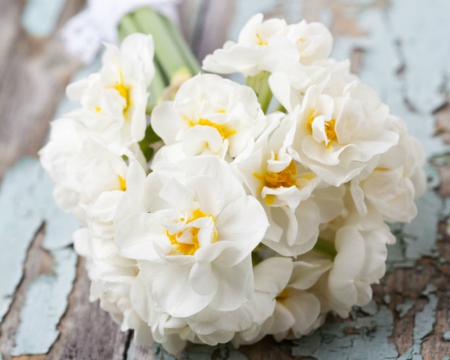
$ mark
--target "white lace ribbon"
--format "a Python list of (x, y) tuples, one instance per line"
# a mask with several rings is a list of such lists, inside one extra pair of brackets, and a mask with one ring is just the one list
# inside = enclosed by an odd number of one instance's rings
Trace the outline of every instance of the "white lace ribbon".
[(144, 6), (148, 6), (170, 19), (174, 24), (179, 25), (179, 19), (177, 10), (177, 6), (181, 0), (88, 0), (87, 8), (70, 19), (61, 30), (61, 38), (69, 54), (79, 57), (85, 63), (90, 63), (95, 57), (100, 48), (103, 41), (111, 43), (118, 43), (118, 35), (117, 28), (120, 21), (124, 15), (137, 9)]

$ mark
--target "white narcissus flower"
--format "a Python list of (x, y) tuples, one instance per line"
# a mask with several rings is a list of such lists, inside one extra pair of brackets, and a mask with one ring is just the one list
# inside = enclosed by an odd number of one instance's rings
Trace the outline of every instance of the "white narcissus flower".
[(44, 169), (49, 173), (50, 177), (55, 184), (53, 192), (54, 198), (58, 206), (64, 211), (71, 211), (76, 213), (78, 221), (82, 224), (84, 223), (84, 213), (79, 209), (80, 193), (78, 186), (70, 186), (71, 169), (67, 166), (71, 160), (80, 150), (85, 140), (88, 136), (86, 129), (77, 120), (77, 116), (67, 115), (66, 116), (51, 123), (50, 138), (49, 142), (40, 150), (39, 154), (41, 163)]
[(186, 320), (182, 318), (176, 318), (161, 312), (155, 305), (154, 301), (146, 289), (145, 282), (142, 271), (137, 276), (131, 288), (130, 299), (135, 310), (146, 324), (150, 327), (152, 334), (152, 338), (163, 346), (167, 352), (174, 355), (178, 354), (183, 350), (186, 345), (186, 340), (181, 338), (180, 334), (187, 328)]
[(77, 110), (81, 115), (81, 119), (91, 133), (100, 138), (107, 143), (111, 143), (128, 146), (131, 142), (138, 142), (144, 138), (146, 126), (147, 89), (154, 75), (153, 59), (154, 49), (152, 35), (133, 34), (127, 37), (122, 43), (120, 49), (113, 45), (108, 45), (102, 59), (103, 66), (99, 72), (91, 75), (87, 78), (76, 82), (67, 87), (67, 94), (70, 100), (80, 101), (83, 109)]
[[(255, 324), (252, 327), (238, 333), (233, 340), (234, 345), (250, 344), (258, 341), (267, 335), (272, 334), (278, 342), (286, 338), (298, 338), (311, 332), (321, 325), (325, 319), (321, 312), (321, 307), (319, 299), (307, 290), (313, 286), (322, 274), (328, 270), (331, 266), (330, 262), (320, 260), (312, 262), (298, 261), (291, 262), (291, 267), (285, 271), (284, 281), (279, 284), (278, 288), (268, 288), (264, 282), (276, 268), (281, 265), (277, 264), (291, 259), (274, 257), (266, 260), (261, 263), (254, 268), (255, 276), (255, 289), (258, 288), (260, 292), (271, 294), (275, 304), (272, 314), (262, 324)], [(261, 282), (256, 281), (258, 278)]]
[[(118, 256), (105, 256), (95, 243), (100, 240), (90, 238), (89, 229), (83, 228), (74, 232), (74, 243), (77, 253), (86, 258), (86, 268), (91, 281), (90, 296), (89, 298), (91, 302), (99, 300), (101, 308), (109, 313), (115, 322), (120, 325), (122, 331), (134, 330), (135, 341), (140, 345), (150, 345), (153, 341), (151, 330), (150, 328), (137, 313), (132, 305), (130, 298), (132, 288), (139, 271), (135, 261), (122, 258)], [(109, 254), (109, 248), (105, 251)]]
[(166, 101), (159, 105), (153, 110), (152, 119), (152, 126), (155, 131), (163, 140), (166, 145), (170, 146), (182, 142), (181, 148), (177, 145), (187, 156), (204, 155), (213, 155), (230, 160), (240, 154), (264, 129), (266, 125), (266, 119), (261, 109), (254, 91), (250, 88), (233, 82), (215, 75), (197, 75), (185, 82), (180, 88), (173, 102)]
[(86, 212), (87, 216), (86, 223), (90, 230), (93, 237), (106, 238), (108, 239), (114, 236), (115, 229), (113, 225), (113, 218), (118, 204), (126, 189), (126, 185), (128, 166), (122, 157), (118, 154), (114, 153), (91, 139), (87, 139), (84, 143), (79, 153), (68, 162), (68, 166), (73, 172), (74, 186), (79, 186), (80, 196), (80, 201), (79, 206)]
[(144, 198), (146, 212), (137, 212), (125, 218), (118, 226), (115, 237), (119, 253), (124, 257), (138, 260), (146, 288), (158, 308), (163, 312), (175, 317), (186, 317), (196, 314), (208, 306), (220, 311), (231, 311), (236, 309), (249, 299), (253, 292), (253, 275), (250, 253), (260, 243), (268, 226), (267, 218), (262, 207), (256, 199), (246, 195), (242, 185), (235, 176), (227, 163), (211, 156), (193, 157), (180, 162), (176, 166), (168, 165), (156, 168), (147, 178), (145, 190), (138, 198)]
[(296, 131), (290, 153), (294, 159), (302, 163), (309, 168), (318, 176), (330, 185), (338, 186), (351, 180), (358, 175), (367, 167), (375, 166), (378, 161), (378, 156), (386, 152), (398, 142), (399, 134), (387, 128), (388, 107), (380, 102), (375, 92), (367, 86), (357, 82), (352, 82), (347, 85), (341, 95), (333, 97), (324, 93), (321, 86), (312, 86), (308, 88), (302, 102), (291, 115), (297, 123)]
[(241, 31), (237, 43), (230, 41), (225, 43), (223, 49), (216, 50), (213, 54), (206, 57), (203, 63), (203, 69), (207, 71), (225, 74), (238, 72), (248, 76), (254, 76), (263, 71), (274, 72), (284, 68), (288, 64), (292, 66), (301, 65), (308, 65), (316, 61), (326, 59), (331, 51), (332, 37), (328, 29), (320, 23), (308, 23), (304, 20), (297, 24), (287, 25), (283, 19), (271, 19), (263, 21), (263, 14), (257, 14), (250, 19)]
[(320, 23), (316, 22), (308, 23), (304, 20), (296, 24), (291, 24), (287, 26), (286, 36), (291, 42), (295, 44), (299, 54), (299, 62), (304, 65), (309, 65), (317, 61), (327, 59), (331, 52), (333, 41), (332, 36), (327, 27)]
[(191, 342), (204, 343), (211, 345), (228, 342), (235, 336), (235, 333), (257, 327), (263, 324), (273, 313), (276, 305), (275, 298), (277, 294), (281, 292), (286, 285), (292, 272), (292, 260), (289, 258), (275, 257), (264, 261), (253, 269), (255, 280), (254, 292), (250, 300), (241, 305), (238, 309), (231, 311), (220, 311), (216, 310), (211, 307), (206, 308), (197, 314), (186, 319), (190, 331), (185, 330), (180, 334)]
[(426, 188), (426, 175), (423, 169), (425, 161), (425, 155), (422, 147), (416, 139), (408, 135), (405, 122), (396, 117), (390, 117), (391, 128), (400, 135), (399, 143), (381, 156), (380, 160), (375, 169), (369, 174), (364, 173), (352, 180), (350, 188), (357, 209), (363, 217), (367, 212), (367, 202), (380, 212), (386, 221), (393, 222), (409, 222), (417, 215), (417, 208), (413, 200), (422, 195)]
[(224, 74), (229, 74), (237, 72), (242, 73), (246, 76), (255, 76), (261, 71), (260, 62), (272, 52), (277, 52), (285, 48), (286, 51), (285, 56), (295, 57), (295, 50), (293, 46), (282, 46), (285, 45), (290, 45), (285, 36), (287, 25), (284, 19), (271, 19), (263, 22), (263, 14), (256, 14), (249, 20), (240, 32), (238, 42), (227, 41), (222, 49), (215, 50), (213, 54), (206, 57), (203, 62), (203, 69), (206, 71)]
[(338, 62), (332, 59), (327, 59), (315, 62), (311, 65), (303, 66), (286, 61), (274, 69), (268, 80), (272, 92), (274, 96), (286, 110), (288, 113), (292, 113), (297, 105), (302, 105), (306, 92), (311, 85), (317, 85), (323, 93), (335, 98), (341, 97), (345, 89), (350, 83), (358, 81), (358, 77), (350, 72), (350, 64), (349, 60)]
[[(333, 311), (342, 317), (347, 317), (353, 305), (364, 306), (371, 300), (372, 296), (371, 284), (378, 283), (385, 272), (386, 266), (387, 250), (386, 245), (395, 243), (395, 238), (379, 213), (375, 209), (370, 209), (365, 217), (361, 218), (357, 212), (352, 212), (336, 232), (329, 230), (321, 233), (322, 241), (332, 241), (336, 252), (334, 259), (327, 254), (322, 256), (324, 267), (327, 259), (332, 265), (331, 269), (325, 273), (314, 287), (325, 311)], [(306, 259), (310, 253), (304, 255)], [(298, 260), (305, 260), (302, 256)]]
[[(407, 132), (405, 123), (391, 115), (376, 93), (350, 72), (349, 61), (337, 62), (329, 58), (332, 42), (331, 34), (322, 24), (302, 22), (290, 25), (281, 19), (264, 20), (258, 13), (242, 29), (237, 43), (229, 42), (204, 60), (204, 69), (221, 73), (239, 72), (247, 76), (260, 76), (249, 81), (256, 89), (266, 78), (273, 95), (287, 111), (265, 115), (253, 89), (210, 74), (194, 76), (181, 86), (173, 101), (163, 102), (152, 111), (152, 127), (165, 143), (149, 164), (138, 147), (145, 134), (147, 89), (154, 75), (152, 36), (132, 34), (119, 47), (107, 44), (101, 71), (67, 87), (68, 97), (81, 103), (81, 108), (53, 123), (49, 142), (40, 152), (42, 164), (55, 183), (55, 198), (62, 209), (73, 212), (82, 226), (74, 235), (75, 251), (86, 258), (86, 267), (92, 283), (90, 298), (111, 314), (123, 331), (134, 329), (137, 344), (161, 343), (170, 354), (179, 354), (188, 342), (212, 345), (232, 341), (235, 346), (253, 343), (269, 334), (279, 341), (309, 334), (322, 324), (329, 311), (345, 317), (354, 305), (363, 306), (372, 298), (371, 284), (378, 282), (385, 272), (387, 252), (386, 245), (396, 241), (384, 221), (409, 222), (418, 212), (413, 200), (425, 192), (426, 178), (422, 168), (425, 158), (422, 148)], [(263, 261), (253, 267), (251, 258)]]
[(243, 176), (252, 195), (261, 202), (265, 209), (270, 222), (270, 226), (265, 236), (264, 244), (281, 254), (285, 256), (296, 256), (311, 250), (317, 240), (320, 224), (329, 222), (339, 215), (343, 208), (342, 198), (344, 194), (344, 187), (330, 187), (301, 163), (293, 159), (289, 152), (292, 146), (296, 130), (296, 123), (292, 117), (282, 118), (280, 126), (278, 123), (281, 113), (273, 115), (275, 118), (265, 133), (259, 138), (250, 155), (244, 154), (235, 160), (235, 164)]

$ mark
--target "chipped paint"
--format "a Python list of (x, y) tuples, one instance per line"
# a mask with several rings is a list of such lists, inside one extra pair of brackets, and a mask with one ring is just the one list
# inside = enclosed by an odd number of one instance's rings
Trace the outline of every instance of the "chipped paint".
[(413, 300), (409, 299), (407, 299), (404, 303), (396, 305), (396, 310), (399, 314), (399, 318), (403, 318), (409, 311), (410, 310), (414, 307), (415, 303)]
[(412, 360), (422, 360), (421, 349), (422, 343), (425, 337), (433, 331), (433, 327), (435, 322), (436, 310), (438, 301), (438, 297), (434, 294), (430, 294), (428, 297), (429, 302), (425, 306), (423, 310), (415, 314), (415, 316), (413, 336), (414, 342), (412, 350)]
[(52, 34), (56, 26), (61, 13), (66, 1), (67, 0), (28, 0), (22, 16), (22, 25), (28, 33), (36, 37), (47, 37)]
[(446, 341), (450, 341), (450, 331), (448, 331), (443, 334), (443, 339)]
[(8, 310), (13, 298), (15, 290), (23, 276), (24, 263), (26, 258), (27, 250), (33, 239), (35, 234), (42, 224), (43, 219), (39, 209), (36, 208), (34, 200), (37, 195), (37, 185), (44, 174), (37, 161), (29, 158), (24, 158), (14, 165), (5, 175), (0, 191), (0, 217), (2, 220), (0, 223), (0, 235), (2, 250), (0, 253), (0, 260), (2, 275), (0, 278), (0, 322)]
[(25, 354), (42, 354), (47, 352), (50, 347), (57, 338), (59, 334), (57, 328), (60, 318), (65, 311), (67, 304), (67, 298), (72, 288), (72, 284), (75, 278), (75, 269), (77, 257), (74, 251), (70, 248), (62, 249), (51, 251), (56, 263), (54, 270), (54, 275), (47, 274), (39, 276), (30, 286), (27, 291), (25, 302), (20, 314), (21, 322), (15, 336), (15, 341), (16, 345), (11, 352), (13, 356)]
[[(301, 339), (292, 341), (294, 345), (291, 351), (293, 356), (300, 356), (311, 357), (322, 360), (333, 360), (338, 359), (342, 360), (359, 359), (397, 359), (398, 354), (394, 344), (389, 343), (388, 338), (393, 334), (394, 326), (394, 321), (393, 314), (385, 306), (381, 306), (379, 311), (374, 317), (359, 317), (355, 320), (350, 322), (334, 323), (326, 323), (312, 335)], [(345, 329), (352, 328), (358, 330), (346, 335)]]
[[(37, 230), (45, 221), (46, 225), (43, 247), (54, 257), (56, 264), (53, 274), (46, 274), (37, 277), (27, 290), (24, 304), (20, 316), (21, 320), (15, 336), (15, 347), (12, 352), (13, 355), (31, 354), (41, 354), (46, 353), (58, 335), (57, 325), (66, 308), (68, 296), (71, 290), (76, 270), (76, 256), (72, 248), (66, 247), (72, 243), (72, 233), (78, 227), (72, 215), (62, 213), (57, 207), (52, 196), (53, 185), (47, 174), (36, 159), (23, 158), (6, 174), (0, 193), (0, 216), (5, 216), (6, 220), (0, 223), (0, 232), (2, 240), (2, 251), (0, 255), (0, 263), (2, 267), (2, 274), (9, 274), (0, 278), (1, 299), (3, 308), (2, 316), (6, 312), (11, 302), (13, 293), (23, 275), (23, 263), (25, 259), (27, 250)], [(7, 293), (12, 294), (5, 299)]]
[(214, 360), (248, 360), (247, 356), (241, 353), (230, 344), (221, 344), (214, 346), (196, 345), (185, 350), (182, 353), (178, 358), (168, 354), (160, 344), (155, 343), (153, 346), (153, 352), (156, 360), (174, 360), (178, 359), (187, 360), (209, 360), (213, 358), (214, 353)]
[(360, 310), (364, 313), (372, 316), (376, 314), (378, 310), (378, 308), (376, 303), (373, 299), (366, 305), (361, 307)]
[(438, 297), (434, 294), (438, 288), (433, 284), (428, 284), (422, 294), (428, 298), (428, 303), (424, 306), (423, 310), (415, 314), (413, 336), (413, 346), (404, 354), (398, 360), (422, 360), (423, 358), (421, 354), (422, 345), (424, 338), (432, 332), (434, 327)]

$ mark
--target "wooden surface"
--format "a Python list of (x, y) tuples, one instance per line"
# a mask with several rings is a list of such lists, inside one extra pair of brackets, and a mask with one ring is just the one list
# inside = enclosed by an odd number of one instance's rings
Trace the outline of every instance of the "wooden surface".
[[(319, 20), (329, 26), (335, 37), (334, 56), (340, 60), (351, 57), (354, 71), (366, 82), (375, 88), (394, 114), (402, 116), (408, 124), (409, 129), (425, 146), (429, 160), (429, 190), (418, 203), (419, 215), (410, 225), (392, 227), (398, 236), (398, 243), (389, 250), (389, 272), (374, 289), (374, 302), (353, 312), (351, 319), (328, 319), (326, 325), (310, 337), (279, 344), (269, 337), (254, 345), (235, 350), (229, 344), (216, 347), (193, 346), (181, 355), (185, 359), (384, 359), (443, 360), (450, 356), (450, 237), (446, 234), (450, 208), (450, 163), (449, 148), (444, 141), (450, 143), (450, 1), (446, 0), (241, 0), (186, 0), (180, 7), (183, 30), (197, 57), (201, 59), (229, 38), (235, 38), (245, 21), (256, 12), (263, 12), (267, 17), (281, 16), (292, 22), (305, 18), (309, 21)], [(151, 349), (134, 346), (131, 333), (123, 333), (97, 304), (88, 302), (89, 282), (81, 259), (77, 259), (71, 246), (70, 234), (74, 227), (73, 219), (58, 212), (51, 200), (51, 185), (35, 160), (26, 158), (16, 162), (24, 156), (34, 157), (46, 138), (49, 122), (60, 112), (72, 106), (64, 99), (64, 88), (74, 75), (95, 69), (96, 64), (84, 69), (77, 60), (66, 56), (57, 36), (58, 29), (84, 6), (84, 0), (0, 0), (0, 176), (3, 182), (0, 194), (0, 359), (171, 359), (156, 343)]]

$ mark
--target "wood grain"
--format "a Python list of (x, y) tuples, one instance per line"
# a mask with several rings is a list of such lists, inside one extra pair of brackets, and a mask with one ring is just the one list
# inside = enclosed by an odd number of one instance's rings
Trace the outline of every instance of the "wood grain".
[[(2, 27), (0, 34), (0, 101), (0, 125), (2, 130), (0, 134), (0, 175), (21, 156), (26, 155), (36, 156), (37, 151), (41, 148), (48, 131), (48, 125), (64, 93), (65, 88), (73, 72), (81, 65), (76, 59), (69, 58), (54, 33), (50, 39), (43, 39), (35, 38), (25, 32), (20, 26), (23, 7), (26, 1), (6, 0), (1, 0), (0, 7), (0, 20)], [(84, 0), (68, 0), (62, 12), (56, 31), (70, 17), (79, 11), (84, 4)]]
[(45, 359), (51, 360), (64, 359), (121, 359), (125, 353), (127, 341), (130, 335), (128, 332), (121, 332), (118, 326), (110, 317), (108, 313), (100, 309), (98, 302), (92, 304), (89, 300), (89, 294), (90, 282), (84, 268), (84, 260), (80, 259), (77, 268), (77, 276), (72, 293), (69, 297), (69, 306), (67, 311), (60, 324), (59, 328), (61, 335), (53, 345)]
[(0, 327), (0, 352), (4, 354), (6, 360), (14, 345), (14, 336), (20, 321), (20, 311), (24, 302), (27, 288), (39, 274), (46, 273), (51, 269), (52, 263), (52, 259), (46, 251), (43, 251), (42, 245), (44, 237), (44, 228), (42, 227), (38, 232), (27, 253), (27, 260), (25, 264), (24, 275), (20, 283), (15, 292), (13, 301)]

